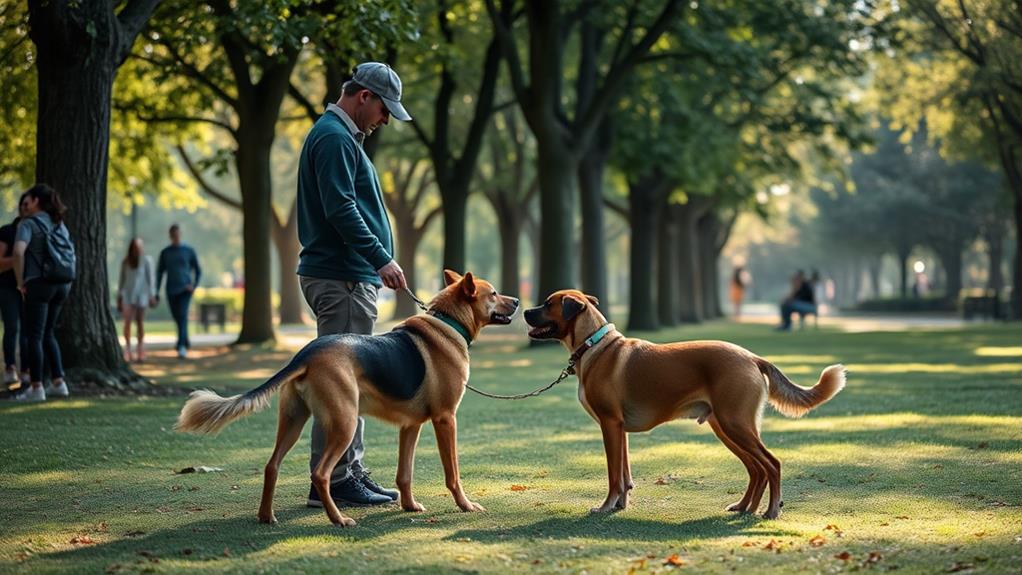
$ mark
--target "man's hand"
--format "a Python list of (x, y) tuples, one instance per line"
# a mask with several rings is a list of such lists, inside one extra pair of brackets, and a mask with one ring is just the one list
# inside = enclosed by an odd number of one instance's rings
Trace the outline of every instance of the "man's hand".
[(396, 290), (406, 287), (406, 280), (402, 268), (393, 260), (377, 271), (386, 287)]

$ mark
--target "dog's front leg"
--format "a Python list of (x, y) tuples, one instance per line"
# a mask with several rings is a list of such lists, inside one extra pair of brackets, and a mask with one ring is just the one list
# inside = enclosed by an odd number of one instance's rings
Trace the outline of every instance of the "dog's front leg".
[(478, 511), (486, 511), (482, 506), (469, 500), (465, 495), (461, 486), (457, 455), (456, 422), (454, 414), (448, 414), (433, 419), (433, 424), (441, 460), (444, 468), (446, 484), (460, 509), (467, 512)]
[(614, 419), (600, 419), (600, 424), (603, 437), (607, 463), (609, 485), (607, 498), (601, 506), (591, 509), (590, 513), (602, 513), (626, 507), (627, 503), (627, 490), (624, 480), (624, 443), (626, 439), (622, 421)]
[(397, 471), (396, 484), (400, 492), (400, 503), (403, 510), (411, 512), (418, 512), (425, 511), (425, 508), (414, 499), (411, 488), (414, 464), (414, 454), (421, 428), (421, 424), (418, 423), (401, 427), (399, 437), (399, 458)]

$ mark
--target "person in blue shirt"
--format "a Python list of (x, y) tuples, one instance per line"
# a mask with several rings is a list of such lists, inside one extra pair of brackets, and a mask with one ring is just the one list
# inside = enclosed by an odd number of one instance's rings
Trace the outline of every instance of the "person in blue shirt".
[(178, 329), (176, 348), (179, 358), (185, 358), (190, 347), (188, 332), (188, 314), (193, 293), (201, 278), (201, 270), (196, 252), (191, 246), (182, 243), (180, 227), (176, 222), (169, 228), (170, 245), (163, 249), (160, 254), (157, 269), (156, 289), (158, 302), (164, 274), (167, 278), (166, 289), (168, 304)]
[[(357, 65), (351, 79), (342, 86), (342, 94), (336, 103), (330, 104), (306, 137), (299, 160), (297, 207), (299, 239), (302, 247), (298, 269), (303, 295), (317, 318), (317, 336), (346, 333), (371, 334), (377, 315), (377, 300), (380, 287), (400, 289), (406, 286), (403, 270), (394, 260), (393, 236), (376, 170), (362, 146), (366, 136), (393, 118), (402, 121), (412, 120), (401, 103), (402, 84), (397, 74), (388, 64), (369, 62)], [(364, 421), (359, 417), (353, 439), (332, 473), (330, 495), (337, 505), (373, 505), (396, 501), (398, 491), (383, 488), (370, 478), (362, 463)], [(310, 471), (314, 471), (325, 449), (325, 435), (319, 421), (313, 420)], [(314, 485), (310, 489), (307, 505), (313, 507), (324, 506)]]

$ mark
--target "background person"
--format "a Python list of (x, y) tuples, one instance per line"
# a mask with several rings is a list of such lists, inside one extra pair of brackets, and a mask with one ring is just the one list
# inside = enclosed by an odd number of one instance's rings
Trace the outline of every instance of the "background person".
[[(306, 138), (300, 155), (298, 181), (298, 233), (302, 247), (298, 272), (304, 297), (317, 317), (317, 336), (344, 333), (371, 334), (377, 315), (378, 290), (382, 285), (398, 290), (406, 285), (403, 271), (393, 259), (393, 238), (376, 169), (362, 147), (365, 137), (392, 117), (402, 121), (411, 119), (400, 102), (402, 86), (398, 75), (386, 64), (372, 62), (357, 65), (351, 80), (342, 85), (342, 95), (317, 121)], [(362, 463), (364, 419), (360, 416), (351, 443), (333, 470), (330, 493), (337, 505), (372, 505), (396, 501), (399, 492), (383, 488), (371, 480)], [(314, 471), (324, 450), (325, 437), (320, 421), (313, 420), (310, 471)], [(316, 488), (311, 486), (307, 504), (312, 507), (323, 506)]]
[(159, 290), (165, 274), (167, 278), (166, 289), (168, 304), (178, 330), (176, 347), (178, 358), (185, 358), (190, 347), (188, 331), (188, 314), (193, 293), (201, 277), (201, 270), (196, 252), (191, 246), (182, 243), (180, 226), (175, 223), (169, 229), (170, 244), (161, 251), (157, 268), (156, 293), (156, 300), (159, 300)]
[(22, 369), (25, 374), (24, 383), (28, 383), (27, 343), (24, 337), (24, 331), (21, 326), (23, 313), (23, 296), (17, 288), (17, 281), (13, 270), (14, 262), (13, 252), (17, 225), (21, 221), (20, 204), (19, 200), (19, 214), (11, 223), (0, 227), (0, 315), (3, 325), (3, 353), (5, 369), (3, 383), (11, 390), (19, 389), (22, 382), (18, 369), (17, 352), (20, 346), (21, 363)]
[[(65, 381), (60, 347), (54, 335), (54, 327), (70, 290), (71, 281), (61, 282), (44, 277), (43, 261), (47, 258), (48, 242), (54, 240), (46, 238), (52, 230), (62, 240), (71, 243), (69, 232), (63, 222), (64, 206), (55, 191), (45, 184), (36, 184), (22, 196), (20, 208), (25, 217), (17, 225), (14, 249), (14, 269), (18, 288), (24, 296), (25, 317), (24, 328), (26, 332), (30, 378), (30, 386), (19, 393), (14, 399), (21, 401), (45, 401), (47, 397), (68, 397), (69, 391)], [(44, 391), (42, 383), (44, 360), (50, 371), (51, 381)]]
[(793, 276), (791, 281), (792, 291), (782, 302), (780, 307), (781, 319), (781, 325), (776, 328), (780, 331), (791, 330), (792, 313), (816, 313), (816, 307), (815, 296), (812, 282), (807, 279), (803, 270), (798, 270)]
[(129, 362), (133, 360), (131, 352), (131, 328), (133, 320), (137, 325), (137, 342), (134, 360), (140, 362), (145, 360), (144, 341), (144, 321), (146, 310), (155, 305), (157, 292), (154, 264), (149, 256), (144, 254), (143, 242), (141, 238), (135, 237), (129, 244), (128, 251), (122, 262), (118, 290), (117, 308), (122, 314), (124, 322), (125, 360)]

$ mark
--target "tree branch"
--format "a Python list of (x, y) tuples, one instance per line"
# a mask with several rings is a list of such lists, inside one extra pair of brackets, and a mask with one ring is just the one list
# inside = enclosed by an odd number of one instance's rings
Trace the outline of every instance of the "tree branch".
[(176, 148), (183, 161), (193, 177), (203, 190), (207, 194), (213, 197), (228, 206), (238, 210), (242, 210), (242, 202), (226, 195), (212, 187), (205, 178), (199, 169), (194, 164), (182, 145), (178, 144)]
[[(173, 45), (165, 39), (167, 35), (161, 35), (159, 42), (171, 55), (174, 61), (178, 63), (182, 68), (186, 76), (193, 78), (210, 89), (215, 95), (237, 111), (238, 107), (238, 101), (210, 78), (205, 72), (199, 69), (188, 62), (175, 50)], [(146, 57), (138, 56), (145, 61), (151, 61), (155, 62), (155, 60), (147, 60)]]
[(137, 36), (161, 0), (131, 0), (121, 11), (117, 16), (120, 29), (119, 45), (116, 54), (118, 67), (123, 63), (129, 54)]
[(234, 127), (222, 121), (210, 118), (185, 116), (183, 115), (159, 116), (147, 116), (141, 111), (126, 106), (116, 105), (115, 108), (123, 112), (135, 112), (137, 117), (144, 122), (159, 123), (180, 122), (189, 123), (204, 123), (211, 124), (226, 130), (237, 138), (237, 133)]
[(292, 82), (289, 82), (288, 93), (291, 97), (305, 112), (312, 121), (316, 122), (319, 118), (321, 114), (316, 108)]
[(513, 4), (512, 0), (503, 0), (499, 13), (493, 0), (484, 0), (494, 29), (494, 36), (498, 39), (501, 52), (507, 64), (513, 90), (517, 101), (523, 103), (528, 101), (529, 88), (526, 83), (518, 48), (511, 29), (517, 16), (512, 15)]

